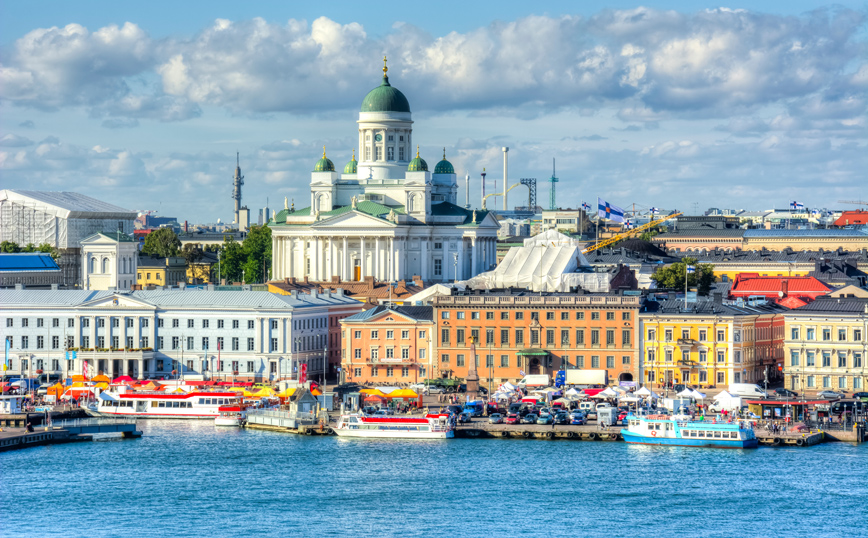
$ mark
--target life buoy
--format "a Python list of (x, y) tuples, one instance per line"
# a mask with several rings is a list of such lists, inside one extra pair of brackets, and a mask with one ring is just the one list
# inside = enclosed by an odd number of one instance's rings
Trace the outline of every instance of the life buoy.
[(655, 431), (651, 431), (651, 433), (652, 437), (656, 437), (657, 436), (657, 432)]
[(527, 431), (524, 431), (522, 435), (526, 438), (530, 438), (532, 436), (531, 432)]

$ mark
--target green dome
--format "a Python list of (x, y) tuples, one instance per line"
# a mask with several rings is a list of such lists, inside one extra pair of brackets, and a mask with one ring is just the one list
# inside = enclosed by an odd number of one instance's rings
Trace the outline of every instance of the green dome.
[(444, 149), (443, 159), (435, 165), (434, 174), (455, 174), (454, 168), (452, 164), (446, 159), (445, 148)]
[(410, 162), (407, 170), (410, 172), (428, 171), (428, 166), (425, 160), (419, 156), (419, 150), (417, 145), (417, 154), (415, 158)]
[(332, 161), (326, 157), (325, 147), (324, 146), (323, 157), (315, 164), (314, 172), (334, 172), (335, 168)]
[(343, 172), (345, 174), (357, 174), (357, 162), (355, 158), (354, 149), (352, 159), (352, 160), (345, 165)]
[(409, 103), (403, 93), (390, 85), (387, 74), (386, 58), (384, 56), (383, 79), (382, 84), (369, 92), (364, 99), (361, 106), (361, 112), (403, 112), (410, 113), (410, 108)]

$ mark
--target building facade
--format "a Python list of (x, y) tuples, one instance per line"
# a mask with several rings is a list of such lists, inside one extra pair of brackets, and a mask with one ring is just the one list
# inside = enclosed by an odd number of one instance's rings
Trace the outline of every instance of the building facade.
[(407, 98), (390, 84), (385, 68), (381, 85), (369, 92), (362, 102), (357, 128), (360, 153), (358, 162), (354, 153), (340, 174), (324, 150), (311, 175), (308, 207), (297, 209), (286, 202), (268, 225), (272, 228), (274, 280), (294, 278), (321, 281), (337, 278), (360, 281), (369, 276), (385, 281), (411, 280), (417, 275), (427, 282), (466, 279), (495, 265), (498, 224), (494, 216), (483, 210), (475, 211), (457, 206), (457, 181), (454, 168), (444, 155), (431, 172), (413, 144), (412, 116)]
[(485, 294), (444, 296), (434, 297), (436, 332), (436, 359), (431, 377), (452, 378), (466, 378), (469, 366), (471, 338), (475, 341), (478, 371), (482, 384), (490, 381), (493, 387), (505, 381), (515, 382), (530, 374), (553, 374), (558, 370), (571, 368), (606, 370), (610, 382), (639, 380), (638, 345), (636, 331), (640, 297), (615, 295), (581, 295), (565, 293), (491, 292)]
[(868, 368), (865, 361), (868, 354), (868, 299), (851, 297), (845, 298), (822, 297), (809, 304), (785, 314), (785, 362), (784, 367), (785, 387), (798, 392), (828, 390), (863, 392), (868, 380)]
[(377, 306), (341, 321), (342, 338), (342, 381), (386, 385), (400, 383), (418, 383), (425, 380), (432, 368), (434, 359), (434, 341), (432, 337), (434, 331), (433, 306)]
[(137, 264), (136, 283), (140, 286), (176, 286), (180, 283), (186, 283), (188, 270), (185, 258), (181, 257), (154, 257), (146, 255), (138, 256)]
[(669, 299), (659, 301), (647, 300), (639, 314), (644, 382), (654, 387), (663, 387), (681, 383), (702, 387), (724, 387), (732, 383), (764, 383), (767, 375), (770, 383), (776, 379), (774, 371), (783, 354), (783, 308), (772, 305), (752, 307), (723, 304), (722, 299), (701, 297), (686, 310), (682, 299)]
[(119, 232), (100, 232), (82, 240), (81, 245), (84, 289), (92, 290), (129, 289), (137, 283), (138, 246), (136, 241), (132, 236)]
[(47, 288), (58, 287), (63, 284), (63, 275), (57, 263), (49, 253), (0, 253), (0, 288), (6, 288), (20, 286), (27, 288)]
[(177, 375), (209, 379), (240, 379), (266, 381), (297, 376), (299, 364), (307, 364), (309, 376), (315, 380), (330, 374), (327, 358), (330, 326), (336, 326), (334, 315), (351, 315), (360, 309), (359, 303), (339, 293), (278, 295), (254, 291), (170, 290), (122, 292), (71, 290), (0, 290), (0, 303), (4, 304), (0, 337), (10, 342), (6, 374), (35, 376), (38, 371), (60, 374), (65, 377), (87, 373), (91, 378), (99, 371), (111, 377), (126, 375), (141, 379)]

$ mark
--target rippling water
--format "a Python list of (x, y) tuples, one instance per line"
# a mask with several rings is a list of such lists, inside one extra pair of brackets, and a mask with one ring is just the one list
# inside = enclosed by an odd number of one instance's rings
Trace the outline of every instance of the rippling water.
[(303, 437), (271, 432), (218, 429), (203, 421), (140, 421), (145, 436), (139, 440), (105, 441), (35, 448), (0, 455), (0, 536), (282, 536), (674, 536), (855, 536), (868, 534), (868, 445), (828, 444), (810, 448), (764, 448), (748, 451), (629, 446), (623, 443), (517, 440), (396, 441)]

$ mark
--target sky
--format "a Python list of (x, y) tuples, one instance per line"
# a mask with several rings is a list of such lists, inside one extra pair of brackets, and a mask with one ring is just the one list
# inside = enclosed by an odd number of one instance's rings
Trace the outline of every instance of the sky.
[[(255, 217), (260, 207), (282, 208), (286, 197), (300, 207), (308, 205), (310, 173), (325, 146), (337, 169), (342, 170), (357, 142), (358, 108), (366, 93), (380, 83), (383, 55), (388, 56), (390, 82), (407, 96), (414, 114), (414, 138), (431, 169), (445, 151), (459, 176), (459, 204), (464, 204), (464, 175), (471, 175), (470, 206), (480, 206), (480, 172), (488, 171), (488, 193), (502, 184), (502, 146), (509, 146), (509, 184), (530, 176), (538, 179), (538, 203), (547, 208), (553, 158), (556, 162), (558, 207), (594, 206), (597, 196), (621, 207), (679, 209), (691, 215), (711, 207), (760, 210), (785, 207), (794, 200), (811, 207), (857, 208), (838, 201), (868, 199), (868, 5), (864, 1), (833, 4), (799, 0), (728, 4), (664, 1), (638, 5), (621, 2), (464, 2), (412, 3), (308, 2), (3, 2), (0, 6), (0, 188), (77, 191), (132, 210), (147, 210), (193, 222), (232, 221), (232, 177), (238, 151), (245, 180), (242, 199)], [(527, 192), (522, 186), (510, 192), (510, 206), (526, 204)]]

